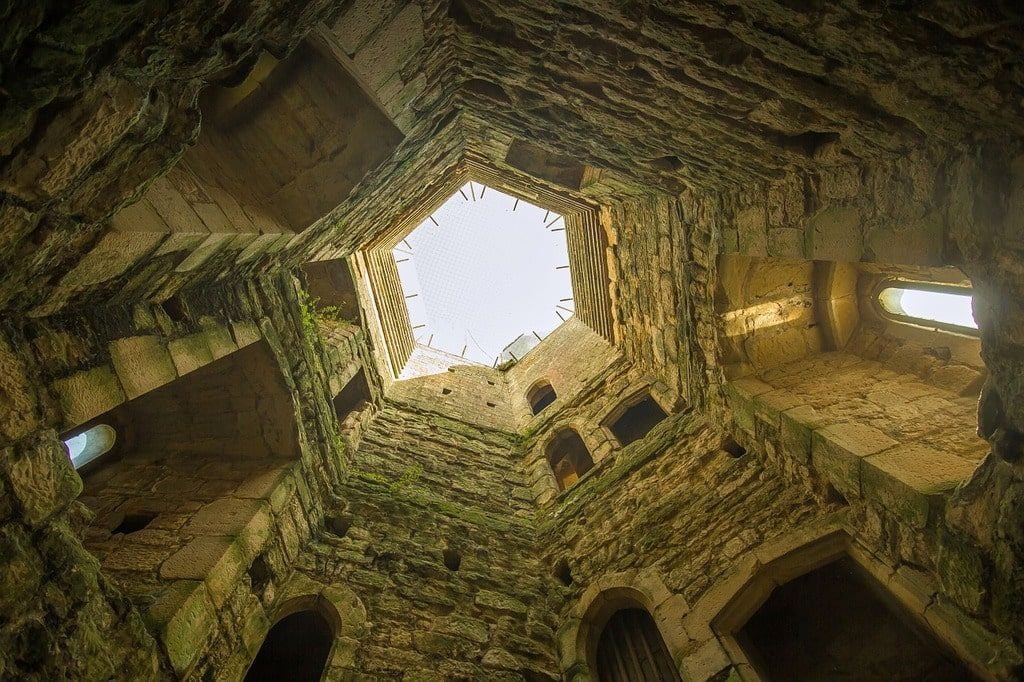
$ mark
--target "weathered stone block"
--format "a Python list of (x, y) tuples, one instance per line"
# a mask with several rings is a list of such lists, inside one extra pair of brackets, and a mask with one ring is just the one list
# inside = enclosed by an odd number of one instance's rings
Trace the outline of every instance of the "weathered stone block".
[(502, 611), (515, 614), (523, 614), (527, 613), (527, 606), (521, 602), (509, 596), (488, 590), (480, 590), (477, 595), (474, 601), (477, 605), (498, 611)]
[(180, 674), (184, 673), (196, 659), (217, 623), (215, 611), (209, 599), (204, 582), (180, 579), (159, 595), (144, 617), (148, 625), (162, 643), (175, 670)]
[(28, 369), (18, 357), (5, 337), (0, 336), (0, 436), (12, 441), (17, 440), (31, 433), (39, 424), (39, 411), (37, 407), (38, 398), (32, 379), (28, 374)]
[(223, 607), (228, 597), (240, 579), (248, 564), (247, 557), (237, 541), (230, 537), (199, 537), (190, 542), (160, 565), (159, 574), (164, 579), (202, 579), (206, 584), (210, 599), (217, 608)]
[(109, 410), (125, 401), (126, 397), (116, 375), (108, 365), (79, 372), (68, 377), (54, 381), (51, 386), (59, 398), (64, 417), (64, 424), (69, 427), (81, 424)]
[(971, 613), (979, 613), (991, 587), (991, 578), (988, 568), (982, 558), (982, 550), (964, 535), (944, 530), (940, 531), (936, 573), (943, 593), (962, 608)]
[(41, 582), (42, 576), (38, 568), (43, 561), (33, 547), (31, 538), (20, 524), (8, 524), (0, 529), (0, 610), (4, 613), (14, 613), (18, 605), (31, 600)]
[(793, 228), (773, 228), (768, 231), (767, 253), (768, 257), (798, 259), (804, 257), (804, 230)]
[(127, 397), (131, 399), (176, 379), (177, 375), (171, 356), (159, 337), (155, 336), (136, 336), (114, 340), (108, 346), (112, 363)]
[(881, 504), (916, 528), (924, 528), (928, 521), (931, 498), (948, 491), (970, 476), (975, 467), (974, 463), (947, 452), (936, 450), (922, 445), (912, 444), (892, 448), (865, 458), (862, 472), (862, 492), (865, 497)]
[(720, 672), (729, 666), (731, 662), (727, 654), (717, 639), (711, 638), (693, 653), (683, 659), (680, 667), (684, 679), (691, 680), (707, 680)]
[(732, 409), (737, 426), (752, 435), (756, 434), (755, 418), (753, 397), (772, 390), (770, 385), (755, 379), (739, 379), (726, 384), (725, 389), (729, 404)]
[(524, 667), (525, 662), (506, 650), (498, 648), (492, 648), (485, 652), (481, 660), (481, 664), (484, 668), (489, 669), (517, 670)]
[(370, 41), (356, 53), (354, 60), (356, 67), (368, 82), (371, 88), (378, 88), (394, 73), (398, 71), (423, 43), (423, 28), (422, 9), (417, 5), (407, 5), (387, 26), (379, 30)]
[(81, 492), (83, 483), (72, 467), (67, 453), (62, 445), (54, 439), (39, 439), (30, 445), (26, 444), (16, 451), (12, 448), (0, 449), (0, 467), (5, 468), (11, 491), (17, 500), (25, 522), (31, 525), (41, 524), (55, 514), (67, 508)]
[(804, 399), (786, 390), (774, 390), (758, 395), (753, 401), (755, 416), (759, 419), (771, 425), (775, 431), (781, 427), (780, 419), (783, 412), (802, 405)]
[(856, 262), (862, 259), (863, 253), (861, 215), (857, 207), (832, 205), (818, 213), (808, 220), (806, 239), (806, 257), (816, 260), (847, 262)]
[(861, 481), (862, 459), (894, 446), (898, 443), (878, 430), (857, 422), (847, 422), (823, 427), (814, 432), (812, 438), (812, 465), (830, 481), (843, 495), (856, 498), (861, 496)]
[(203, 333), (205, 335), (208, 346), (214, 359), (218, 359), (226, 356), (238, 349), (238, 346), (233, 339), (231, 331), (227, 326), (213, 325), (211, 326), (206, 326)]
[(186, 374), (213, 361), (213, 355), (208, 345), (204, 334), (200, 333), (170, 341), (168, 347), (171, 357), (179, 375)]
[(256, 342), (263, 338), (258, 326), (247, 322), (240, 322), (236, 323), (231, 323), (231, 335), (234, 339), (234, 343), (238, 344), (239, 348), (243, 347)]
[(264, 503), (258, 500), (233, 498), (222, 498), (209, 503), (197, 512), (185, 527), (185, 532), (195, 535), (237, 535), (263, 508)]
[(812, 446), (812, 435), (814, 431), (833, 422), (809, 405), (802, 405), (785, 410), (781, 413), (779, 423), (779, 443), (784, 453), (801, 463), (810, 463)]

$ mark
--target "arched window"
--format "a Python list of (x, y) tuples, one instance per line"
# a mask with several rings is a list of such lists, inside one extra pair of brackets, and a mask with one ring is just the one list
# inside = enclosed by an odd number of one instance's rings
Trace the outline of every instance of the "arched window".
[(602, 682), (680, 682), (681, 678), (654, 620), (646, 610), (639, 608), (627, 608), (617, 611), (607, 622), (598, 641), (596, 658), (598, 679)]
[(593, 467), (593, 460), (585, 444), (580, 437), (574, 430), (567, 428), (558, 432), (547, 446), (546, 451), (548, 462), (555, 477), (559, 490), (564, 490), (571, 486), (588, 471)]
[(116, 432), (114, 428), (106, 424), (97, 424), (63, 441), (73, 465), (77, 469), (93, 461), (113, 448), (116, 440)]
[(531, 406), (533, 415), (537, 415), (553, 402), (557, 396), (555, 391), (551, 384), (545, 381), (541, 381), (534, 385), (527, 393), (527, 398)]
[(325, 617), (315, 610), (302, 610), (284, 617), (271, 628), (245, 677), (246, 682), (275, 682), (279, 680), (289, 680), (295, 682), (319, 682), (323, 676), (334, 637), (332, 627)]
[(657, 424), (668, 416), (658, 403), (647, 393), (643, 393), (620, 406), (610, 414), (605, 423), (623, 447), (643, 437)]
[(890, 281), (878, 292), (877, 301), (882, 311), (890, 317), (904, 322), (976, 335), (978, 327), (973, 317), (972, 306), (972, 292), (971, 288), (928, 283), (914, 282)]

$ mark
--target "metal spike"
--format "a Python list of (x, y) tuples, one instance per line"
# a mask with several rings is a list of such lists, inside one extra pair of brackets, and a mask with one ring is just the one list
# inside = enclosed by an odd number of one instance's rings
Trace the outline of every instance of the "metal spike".
[(430, 215), (429, 218), (435, 226), (438, 226), (440, 224), (434, 219), (433, 215)]

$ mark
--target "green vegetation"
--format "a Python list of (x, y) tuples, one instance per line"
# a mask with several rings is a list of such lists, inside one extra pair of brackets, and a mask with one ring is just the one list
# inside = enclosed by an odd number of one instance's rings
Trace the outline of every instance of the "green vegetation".
[(312, 296), (306, 289), (298, 289), (298, 303), (303, 331), (306, 337), (311, 340), (316, 336), (318, 321), (329, 321), (353, 324), (353, 321), (347, 319), (343, 316), (339, 307), (321, 304), (319, 298)]

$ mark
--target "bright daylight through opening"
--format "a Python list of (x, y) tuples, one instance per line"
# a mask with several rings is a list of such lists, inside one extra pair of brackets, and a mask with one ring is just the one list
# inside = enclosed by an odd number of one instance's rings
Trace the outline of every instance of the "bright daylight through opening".
[(105, 424), (98, 424), (64, 441), (66, 447), (73, 466), (77, 469), (87, 464), (107, 452), (113, 447), (117, 435), (113, 428)]
[(476, 182), (467, 183), (393, 249), (418, 351), (442, 351), (460, 362), (496, 366), (508, 360), (517, 360), (575, 313), (563, 219), (560, 215)]
[(899, 286), (884, 288), (879, 295), (879, 301), (885, 311), (891, 314), (907, 317), (925, 323), (936, 323), (972, 329), (978, 328), (972, 314), (972, 297), (968, 290), (962, 293), (952, 291)]

